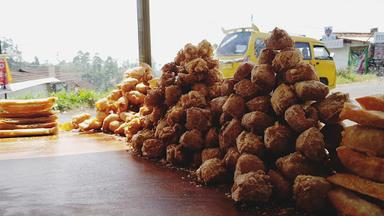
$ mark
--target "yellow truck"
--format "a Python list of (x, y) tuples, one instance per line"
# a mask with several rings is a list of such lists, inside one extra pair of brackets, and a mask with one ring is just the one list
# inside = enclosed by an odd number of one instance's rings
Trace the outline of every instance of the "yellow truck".
[[(260, 32), (258, 28), (254, 25), (250, 28), (239, 28), (227, 30), (223, 30), (225, 36), (216, 50), (216, 56), (220, 62), (220, 70), (225, 78), (232, 77), (239, 64), (243, 62), (250, 61), (257, 64), (257, 59), (261, 51), (265, 46), (264, 40), (269, 36), (269, 33)], [(312, 38), (301, 36), (292, 36), (295, 42), (295, 47), (301, 51), (303, 56), (304, 61), (314, 66), (317, 73), (320, 79), (320, 81), (332, 88), (334, 88), (336, 84), (336, 67), (331, 54), (321, 41)]]

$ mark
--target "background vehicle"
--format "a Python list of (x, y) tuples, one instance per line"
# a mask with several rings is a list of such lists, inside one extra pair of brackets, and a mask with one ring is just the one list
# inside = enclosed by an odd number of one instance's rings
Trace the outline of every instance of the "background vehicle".
[[(258, 28), (254, 25), (250, 28), (239, 28), (227, 30), (223, 30), (225, 36), (216, 50), (216, 56), (220, 61), (220, 70), (225, 78), (232, 77), (239, 64), (243, 62), (249, 61), (257, 63), (257, 59), (261, 51), (265, 46), (264, 40), (270, 35), (267, 33), (260, 32)], [(292, 36), (295, 42), (295, 47), (302, 52), (304, 61), (314, 66), (319, 77), (322, 82), (332, 88), (334, 88), (336, 84), (336, 66), (328, 50), (321, 41), (311, 38), (300, 36)]]

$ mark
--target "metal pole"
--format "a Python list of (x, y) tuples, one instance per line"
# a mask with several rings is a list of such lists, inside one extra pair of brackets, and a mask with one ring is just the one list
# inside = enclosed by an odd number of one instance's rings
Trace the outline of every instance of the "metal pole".
[(149, 4), (149, 0), (137, 0), (137, 11), (138, 31), (139, 53), (139, 59), (140, 63), (146, 63), (150, 65), (152, 64), (151, 59), (151, 51), (150, 30), (150, 15)]

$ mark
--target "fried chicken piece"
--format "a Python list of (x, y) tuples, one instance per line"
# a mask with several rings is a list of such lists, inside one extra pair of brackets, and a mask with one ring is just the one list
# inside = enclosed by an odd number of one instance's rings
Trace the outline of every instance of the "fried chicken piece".
[(208, 97), (209, 95), (209, 90), (207, 85), (203, 83), (196, 83), (192, 86), (192, 90), (195, 91), (197, 91), (201, 93), (203, 96)]
[(237, 137), (236, 142), (236, 144), (238, 151), (242, 154), (246, 153), (255, 155), (259, 157), (262, 157), (264, 153), (265, 149), (264, 143), (263, 142), (260, 137), (251, 132), (248, 132), (244, 131)]
[(219, 135), (219, 144), (220, 148), (224, 151), (228, 149), (230, 147), (235, 146), (237, 136), (241, 133), (243, 129), (242, 129), (240, 121), (236, 119), (232, 119), (231, 121), (224, 125), (223, 126)]
[(142, 83), (138, 83), (135, 87), (135, 91), (136, 90), (143, 94), (146, 94), (147, 92), (150, 88), (149, 86), (141, 82)]
[(245, 103), (249, 111), (258, 111), (266, 113), (270, 113), (272, 110), (271, 101), (271, 97), (270, 95), (267, 95), (263, 96), (259, 96), (252, 99)]
[(367, 126), (383, 129), (384, 129), (384, 112), (380, 111), (366, 110), (355, 104), (349, 102), (345, 102), (342, 110), (340, 114), (340, 119), (343, 120), (347, 119), (353, 121), (362, 125)]
[(276, 27), (272, 32), (269, 38), (267, 38), (265, 42), (266, 46), (267, 49), (274, 50), (283, 50), (289, 48), (293, 48), (294, 46), (294, 42), (293, 40), (284, 29), (280, 29)]
[(254, 155), (244, 153), (246, 154), (241, 154), (237, 161), (235, 170), (234, 175), (234, 181), (240, 175), (250, 172), (255, 171), (261, 170), (264, 171), (265, 169), (264, 162), (258, 157)]
[(302, 53), (297, 49), (288, 49), (284, 50), (280, 51), (282, 52), (277, 53), (274, 59), (273, 60), (272, 65), (274, 69), (275, 72), (284, 72), (288, 70), (289, 69), (296, 67), (302, 60)]
[(223, 105), (222, 107), (223, 111), (224, 112), (231, 115), (232, 117), (237, 118), (241, 118), (243, 115), (245, 111), (245, 100), (240, 96), (235, 94), (231, 94)]
[(265, 132), (263, 131), (270, 126), (272, 126), (274, 123), (274, 119), (268, 115), (262, 112), (258, 111), (254, 111), (249, 113), (248, 113), (243, 116), (241, 121), (241, 125), (245, 128), (257, 134), (261, 134)]
[(195, 151), (201, 150), (204, 146), (204, 141), (202, 137), (202, 133), (198, 130), (194, 129), (192, 130), (186, 131), (180, 138), (179, 143), (183, 145), (183, 147)]
[(227, 176), (227, 172), (223, 163), (220, 159), (216, 158), (206, 160), (199, 168), (196, 172), (197, 176), (199, 180), (200, 181), (206, 184), (219, 183), (223, 182), (225, 181)]
[(154, 159), (158, 159), (164, 157), (164, 152), (165, 154), (166, 147), (161, 140), (155, 139), (148, 139), (144, 141), (142, 147), (142, 155), (149, 158)]
[(318, 162), (323, 162), (327, 159), (327, 155), (325, 150), (325, 146), (324, 137), (320, 130), (314, 127), (311, 127), (299, 135), (296, 141), (296, 150), (301, 153), (307, 158), (313, 161)]
[(332, 189), (331, 185), (325, 178), (321, 177), (306, 175), (298, 175), (294, 181), (293, 190), (293, 197), (296, 202), (297, 207), (308, 212), (315, 212), (321, 210), (327, 206), (327, 194)]
[(166, 161), (171, 164), (174, 165), (181, 165), (185, 164), (187, 159), (185, 153), (183, 153), (182, 149), (182, 145), (170, 144), (172, 145), (168, 145), (166, 149)]
[(203, 108), (207, 106), (207, 103), (205, 97), (200, 92), (196, 91), (190, 91), (189, 93), (182, 95), (180, 99), (182, 107), (184, 108), (197, 107)]
[(83, 113), (76, 115), (72, 117), (71, 123), (73, 128), (76, 129), (80, 128), (79, 127), (79, 124), (85, 121), (86, 120), (91, 118), (91, 115), (88, 113)]
[(142, 130), (132, 136), (130, 143), (130, 144), (132, 148), (134, 153), (139, 154), (141, 154), (141, 148), (142, 150), (143, 143), (145, 140), (154, 138), (154, 133), (152, 130), (148, 130), (144, 129), (146, 130)]
[(186, 122), (185, 127), (190, 130), (194, 129), (202, 131), (206, 131), (207, 129), (211, 127), (211, 118), (210, 120), (211, 113), (209, 109), (203, 109), (195, 107), (190, 107), (192, 108), (188, 108), (186, 112)]
[(198, 45), (197, 47), (199, 56), (203, 57), (203, 58), (207, 57), (211, 57), (213, 54), (214, 49), (212, 45), (206, 40), (202, 40)]
[(290, 127), (297, 132), (302, 132), (312, 127), (317, 127), (318, 125), (318, 116), (317, 111), (314, 107), (295, 104), (288, 108), (285, 112), (284, 118)]
[(289, 84), (293, 84), (297, 82), (306, 81), (310, 80), (319, 81), (319, 78), (316, 73), (314, 66), (313, 66), (310, 64), (305, 62), (301, 62), (294, 67), (294, 68), (287, 70), (284, 74), (284, 81)]
[(256, 202), (265, 203), (269, 200), (272, 194), (272, 187), (269, 176), (265, 174), (263, 170), (259, 170), (255, 172), (249, 172), (241, 175), (236, 178), (233, 185), (231, 190), (232, 194), (231, 195), (233, 200), (237, 202), (240, 201), (252, 201)]
[(121, 84), (121, 86), (120, 87), (122, 92), (125, 93), (135, 89), (135, 86), (139, 83), (138, 79), (130, 77), (126, 78), (125, 78)]
[(264, 64), (272, 65), (272, 62), (275, 57), (276, 53), (276, 51), (269, 49), (262, 49), (258, 58), (258, 63), (259, 65)]
[(329, 200), (336, 209), (339, 215), (358, 216), (380, 216), (384, 215), (384, 210), (378, 206), (363, 199), (362, 199), (353, 193), (343, 189), (337, 188), (329, 191), (328, 196)]
[(107, 99), (111, 101), (117, 101), (122, 95), (122, 94), (121, 90), (115, 89), (117, 90), (110, 91), (112, 92), (108, 95)]
[(171, 85), (166, 87), (164, 92), (165, 98), (165, 104), (169, 106), (176, 104), (180, 97), (182, 93), (180, 88), (176, 85)]
[(362, 194), (384, 201), (384, 184), (382, 183), (377, 183), (354, 175), (342, 173), (338, 173), (328, 177), (327, 178), (328, 181), (334, 184), (345, 188), (359, 193)]
[(268, 127), (265, 131), (264, 136), (264, 141), (266, 149), (270, 152), (276, 155), (280, 155), (288, 152), (292, 150), (293, 148), (293, 141), (294, 135), (292, 130), (288, 127), (277, 122), (272, 126)]
[(153, 107), (162, 105), (162, 104), (164, 100), (164, 94), (162, 90), (163, 89), (158, 88), (156, 89), (149, 90), (144, 100), (144, 104), (149, 107)]
[(185, 122), (185, 118), (186, 114), (185, 110), (181, 107), (177, 106), (173, 106), (168, 112), (166, 116), (166, 120), (169, 125), (173, 125), (177, 123), (181, 124)]
[(373, 110), (380, 111), (384, 112), (384, 95), (380, 95), (382, 96), (366, 96), (358, 98), (356, 98), (356, 100), (364, 109), (369, 110)]
[(234, 89), (235, 81), (234, 79), (225, 79), (221, 84), (220, 86), (221, 90), (221, 96), (228, 96), (233, 93), (234, 93)]
[(357, 152), (344, 146), (340, 146), (342, 147), (337, 148), (337, 154), (341, 162), (344, 166), (346, 168), (350, 171), (359, 176), (373, 180), (379, 182), (384, 183), (384, 159), (382, 158), (371, 156), (367, 156), (362, 153)]
[(345, 102), (349, 100), (349, 95), (345, 93), (337, 92), (335, 92), (330, 95), (323, 100), (319, 102), (314, 105), (316, 109), (317, 109), (319, 113), (319, 117), (322, 122), (327, 124), (339, 122), (340, 120), (339, 115), (342, 109)]
[(238, 82), (239, 81), (246, 79), (250, 79), (251, 77), (251, 72), (255, 65), (251, 62), (242, 62), (237, 68), (234, 74), (233, 79)]
[(234, 89), (236, 94), (244, 98), (249, 98), (262, 94), (265, 90), (257, 84), (251, 82), (251, 80), (245, 79), (243, 79), (234, 85)]
[(215, 113), (222, 113), (223, 111), (222, 107), (223, 107), (224, 104), (228, 98), (228, 96), (223, 96), (215, 98), (210, 101), (210, 107), (212, 112)]
[(289, 199), (287, 198), (291, 197), (292, 191), (292, 184), (283, 177), (280, 173), (272, 169), (268, 171), (268, 175), (270, 178), (271, 185), (273, 186), (273, 192), (278, 198), (283, 199)]
[(308, 81), (303, 81), (299, 82), (294, 85), (297, 96), (304, 101), (311, 100), (315, 100), (315, 101), (323, 99), (327, 96), (329, 92), (329, 87), (319, 81), (314, 80), (310, 80)]
[(202, 161), (203, 163), (208, 160), (211, 159), (215, 158), (220, 159), (222, 158), (222, 154), (220, 148), (208, 148), (204, 149), (201, 153), (201, 155)]
[(252, 82), (259, 86), (267, 92), (269, 92), (275, 87), (276, 81), (275, 73), (273, 70), (272, 66), (267, 64), (260, 64), (252, 70)]
[(216, 128), (210, 128), (206, 134), (205, 139), (205, 147), (217, 147), (219, 142), (219, 136), (218, 132)]
[(360, 152), (363, 152), (369, 155), (375, 156), (384, 157), (384, 130), (375, 128), (358, 125), (354, 125), (352, 126), (346, 127), (342, 135), (342, 140), (341, 145), (342, 145)]
[(273, 109), (277, 115), (281, 115), (291, 106), (298, 103), (298, 100), (293, 88), (291, 86), (284, 84), (280, 84), (274, 91), (272, 94), (271, 101), (272, 107)]
[(196, 58), (187, 63), (185, 66), (186, 71), (190, 74), (197, 73), (204, 73), (208, 71), (209, 69), (207, 63), (204, 59), (200, 58)]
[(313, 175), (316, 171), (315, 167), (311, 164), (309, 160), (305, 158), (302, 154), (298, 152), (295, 152), (280, 158), (276, 160), (276, 166), (283, 175), (290, 180), (294, 180), (298, 175)]

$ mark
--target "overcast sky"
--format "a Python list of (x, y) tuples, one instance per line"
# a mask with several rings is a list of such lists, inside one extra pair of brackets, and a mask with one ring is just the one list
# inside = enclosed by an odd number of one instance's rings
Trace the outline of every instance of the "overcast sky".
[[(377, 27), (384, 32), (383, 0), (324, 0), (318, 1), (296, 0), (265, 1), (245, 0), (228, 1), (210, 0), (150, 0), (151, 17), (152, 53), (154, 60), (158, 63), (164, 63), (172, 60), (176, 53), (187, 42), (196, 43), (205, 38), (214, 43), (219, 43), (223, 36), (221, 27), (225, 28), (250, 26), (252, 14), (254, 23), (263, 31), (269, 31), (276, 26), (286, 29), (289, 33), (302, 34), (316, 38), (320, 38), (323, 33), (324, 26), (333, 26), (333, 31), (369, 32), (370, 28)], [(2, 0), (0, 4), (1, 8), (0, 37), (12, 38), (18, 45), (23, 54), (24, 59), (31, 61), (34, 56), (38, 56), (41, 62), (48, 61), (54, 63), (60, 60), (71, 60), (78, 50), (89, 51), (93, 54), (98, 52), (102, 57), (109, 56), (122, 60), (138, 61), (136, 0)]]

